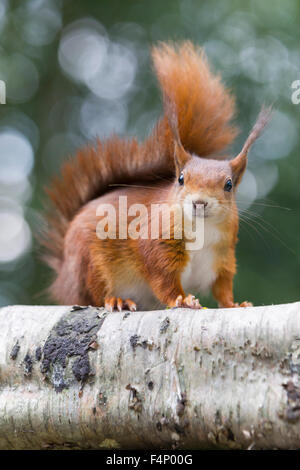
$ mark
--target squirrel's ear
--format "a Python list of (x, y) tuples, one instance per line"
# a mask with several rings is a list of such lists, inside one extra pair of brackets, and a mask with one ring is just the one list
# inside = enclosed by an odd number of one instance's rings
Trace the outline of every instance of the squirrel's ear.
[(187, 162), (191, 157), (184, 149), (182, 145), (175, 141), (174, 148), (174, 157), (176, 173), (176, 175), (178, 178), (180, 174)]
[(173, 137), (174, 143), (174, 158), (176, 171), (176, 175), (178, 176), (187, 162), (192, 156), (187, 152), (185, 150), (181, 142), (178, 126), (178, 121), (176, 108), (175, 101), (171, 100), (169, 96), (165, 95), (164, 98), (164, 106), (165, 112), (171, 132)]
[(272, 107), (265, 108), (263, 105), (256, 122), (251, 131), (241, 151), (234, 159), (230, 161), (230, 165), (232, 170), (233, 178), (234, 185), (237, 186), (240, 182), (247, 165), (247, 158), (248, 152), (250, 148), (255, 141), (260, 135), (262, 131), (269, 121), (272, 115)]
[(247, 164), (247, 160), (248, 160), (247, 156), (247, 152), (242, 151), (239, 155), (232, 160), (230, 161), (230, 165), (232, 172), (233, 182), (235, 187), (238, 186), (245, 171)]

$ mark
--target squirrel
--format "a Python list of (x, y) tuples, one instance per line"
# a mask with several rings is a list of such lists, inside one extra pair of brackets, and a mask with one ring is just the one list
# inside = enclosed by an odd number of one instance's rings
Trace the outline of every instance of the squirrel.
[[(235, 303), (233, 296), (233, 280), (236, 270), (235, 246), (237, 242), (239, 216), (235, 198), (236, 190), (246, 168), (248, 151), (270, 119), (271, 108), (263, 108), (240, 153), (230, 160), (223, 152), (236, 136), (238, 130), (231, 122), (235, 113), (235, 99), (222, 83), (220, 77), (212, 73), (203, 49), (187, 41), (179, 43), (162, 43), (152, 48), (153, 64), (163, 96), (164, 113), (149, 136), (141, 144), (135, 139), (121, 139), (115, 136), (79, 150), (76, 156), (63, 165), (61, 173), (46, 190), (51, 204), (46, 213), (46, 225), (42, 241), (45, 249), (44, 259), (55, 272), (55, 279), (49, 291), (58, 303), (103, 306), (109, 310), (145, 310), (164, 306), (171, 307), (202, 308), (196, 294), (204, 294), (211, 290), (219, 306), (225, 308), (251, 306), (250, 302)], [(147, 208), (156, 203), (171, 205), (176, 202), (183, 212), (187, 201), (192, 207), (193, 218), (198, 218), (197, 207), (201, 203), (204, 226), (204, 243), (202, 249), (188, 250), (184, 238), (176, 239), (174, 218), (169, 239), (163, 239), (161, 229), (156, 239), (143, 237), (131, 238), (121, 237), (100, 239), (97, 235), (97, 207), (109, 204), (117, 210), (121, 195), (126, 197), (128, 205), (141, 204)], [(140, 217), (140, 227), (144, 223)]]

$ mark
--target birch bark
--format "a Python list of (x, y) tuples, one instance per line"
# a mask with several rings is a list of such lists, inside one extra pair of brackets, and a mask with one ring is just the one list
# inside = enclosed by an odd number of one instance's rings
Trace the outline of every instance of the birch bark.
[(104, 309), (36, 306), (14, 306), (0, 309), (0, 449), (88, 448), (155, 449), (187, 448), (300, 449), (300, 302), (291, 304), (241, 309), (189, 310), (183, 309), (128, 313), (107, 313)]

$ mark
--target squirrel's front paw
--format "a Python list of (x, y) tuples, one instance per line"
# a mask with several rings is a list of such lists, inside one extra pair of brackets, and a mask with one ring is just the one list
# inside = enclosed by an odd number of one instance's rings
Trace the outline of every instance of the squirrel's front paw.
[(198, 299), (196, 299), (194, 295), (189, 294), (188, 296), (183, 299), (183, 295), (179, 295), (176, 299), (175, 303), (175, 307), (188, 308), (197, 309), (201, 309), (202, 307)]
[(137, 307), (135, 303), (135, 302), (130, 299), (126, 299), (125, 301), (120, 298), (114, 297), (107, 297), (109, 298), (105, 298), (105, 308), (111, 312), (116, 309), (121, 312), (123, 310), (125, 310), (136, 311)]

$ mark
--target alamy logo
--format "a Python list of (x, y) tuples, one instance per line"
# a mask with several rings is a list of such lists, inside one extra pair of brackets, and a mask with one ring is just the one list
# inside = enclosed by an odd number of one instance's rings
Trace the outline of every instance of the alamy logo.
[(99, 204), (96, 211), (96, 216), (100, 218), (97, 224), (96, 231), (97, 237), (102, 240), (109, 239), (159, 239), (168, 240), (172, 239), (177, 240), (184, 239), (186, 250), (199, 250), (203, 248), (204, 242), (204, 204), (183, 204), (183, 206), (175, 203), (171, 205), (164, 203), (147, 205), (141, 204), (134, 204), (128, 205), (127, 196), (120, 196), (117, 205), (107, 204)]
[(6, 85), (4, 81), (2, 80), (0, 80), (0, 104), (6, 104)]
[(300, 102), (300, 80), (296, 80), (291, 84), (291, 88), (295, 90), (292, 94), (291, 96), (291, 100), (293, 104), (299, 104)]

